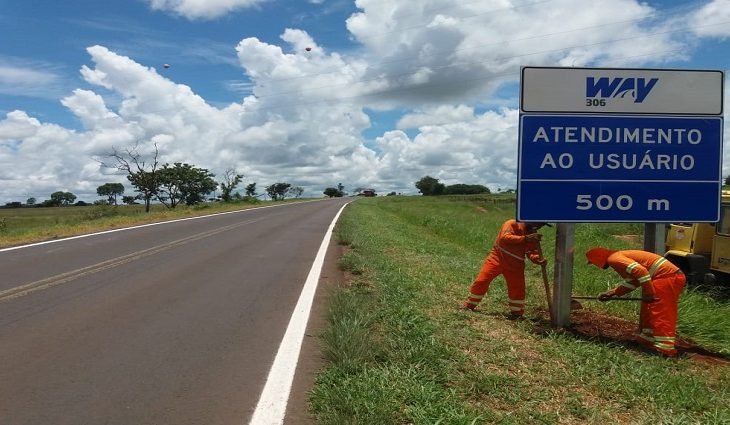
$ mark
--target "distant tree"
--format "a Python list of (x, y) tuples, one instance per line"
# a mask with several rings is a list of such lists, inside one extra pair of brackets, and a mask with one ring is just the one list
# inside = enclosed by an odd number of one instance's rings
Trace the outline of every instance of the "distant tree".
[(441, 195), (445, 189), (445, 184), (439, 183), (438, 179), (428, 176), (424, 176), (417, 182), (414, 184), (421, 194), (425, 196), (430, 196)]
[(207, 169), (198, 168), (186, 163), (178, 163), (172, 165), (166, 164), (158, 170), (158, 178), (160, 185), (157, 195), (157, 199), (162, 203), (169, 208), (175, 208), (181, 201), (188, 205), (193, 205), (206, 199), (206, 195), (217, 189), (218, 185), (212, 178), (216, 176), (210, 173)]
[(291, 195), (295, 198), (299, 198), (303, 193), (304, 192), (304, 188), (297, 186), (298, 187), (293, 187), (288, 190), (287, 194)]
[(87, 202), (80, 200), (73, 205), (81, 207), (86, 206), (90, 205)]
[(397, 192), (393, 191), (389, 193), (385, 196), (394, 196), (397, 194), (395, 193)]
[(342, 192), (337, 188), (331, 187), (329, 187), (325, 189), (323, 193), (327, 196), (331, 198), (334, 197), (342, 197)]
[(32, 206), (36, 204), (37, 200), (35, 197), (31, 197), (26, 200), (26, 205)]
[(223, 176), (223, 182), (220, 182), (219, 185), (221, 189), (221, 199), (225, 202), (229, 202), (233, 199), (231, 195), (236, 186), (241, 182), (244, 176), (241, 174), (236, 173), (235, 169), (229, 168), (224, 172)]
[(117, 196), (121, 196), (124, 192), (124, 188), (123, 184), (119, 183), (106, 183), (98, 187), (97, 188), (97, 194), (100, 196), (107, 196), (107, 203), (111, 205), (117, 205)]
[(51, 194), (50, 199), (52, 206), (65, 206), (73, 204), (77, 197), (71, 192), (58, 191)]
[(266, 188), (266, 192), (271, 198), (271, 199), (275, 201), (280, 200), (284, 200), (289, 192), (291, 185), (292, 184), (280, 182), (279, 183), (275, 183), (271, 185)]
[(342, 194), (339, 196), (344, 196), (345, 194), (344, 190), (345, 186), (341, 183), (338, 183), (337, 188), (337, 190)]
[(116, 162), (110, 165), (100, 161), (102, 166), (110, 168), (116, 168), (127, 173), (127, 178), (139, 194), (141, 199), (145, 201), (145, 211), (149, 213), (151, 201), (157, 196), (160, 189), (160, 183), (157, 175), (159, 162), (158, 161), (159, 151), (157, 145), (154, 143), (154, 152), (148, 162), (139, 151), (139, 142), (133, 147), (121, 152), (114, 148), (108, 156)]
[(5, 208), (21, 208), (22, 206), (22, 202), (18, 201), (13, 201), (15, 202), (9, 202), (5, 204)]
[(254, 182), (246, 186), (245, 192), (246, 196), (252, 197), (256, 196), (256, 183)]
[(448, 195), (467, 194), (487, 194), (491, 193), (489, 189), (482, 185), (453, 184), (453, 185), (446, 186), (443, 193)]
[(122, 202), (127, 205), (131, 205), (136, 204), (136, 200), (141, 198), (139, 196), (139, 195), (135, 196), (123, 196), (122, 198)]

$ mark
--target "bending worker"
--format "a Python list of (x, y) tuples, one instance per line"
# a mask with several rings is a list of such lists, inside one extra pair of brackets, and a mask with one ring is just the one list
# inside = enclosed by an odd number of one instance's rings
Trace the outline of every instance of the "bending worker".
[(509, 309), (511, 318), (521, 317), (524, 313), (525, 295), (525, 281), (524, 272), (526, 255), (534, 264), (546, 264), (547, 260), (542, 257), (539, 248), (539, 242), (542, 235), (536, 232), (542, 227), (550, 224), (539, 222), (524, 223), (511, 219), (503, 223), (494, 245), (484, 262), (479, 273), (471, 286), (467, 300), (462, 307), (466, 309), (474, 310), (487, 292), (492, 281), (502, 273), (507, 285)]
[(626, 281), (615, 288), (599, 295), (599, 300), (607, 301), (614, 297), (622, 296), (639, 287), (642, 289), (642, 300), (640, 314), (640, 332), (638, 336), (639, 343), (664, 355), (672, 357), (678, 355), (675, 347), (678, 300), (686, 282), (685, 276), (680, 269), (663, 257), (650, 252), (635, 250), (616, 251), (601, 247), (597, 247), (586, 252), (588, 263), (604, 269), (611, 267)]

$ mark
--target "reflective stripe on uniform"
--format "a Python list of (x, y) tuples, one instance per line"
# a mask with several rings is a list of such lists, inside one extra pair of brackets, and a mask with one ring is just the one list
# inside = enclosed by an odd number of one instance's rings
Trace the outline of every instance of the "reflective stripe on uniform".
[(498, 245), (497, 244), (497, 248), (502, 252), (520, 261), (524, 262), (524, 258), (518, 256), (510, 252)]
[(675, 344), (676, 338), (669, 336), (654, 336), (654, 346), (659, 349), (665, 349), (663, 350), (673, 351), (675, 348)]
[(654, 338), (649, 334), (646, 334), (642, 333), (636, 336), (646, 341), (654, 343)]
[(508, 299), (509, 304), (510, 303), (517, 304), (525, 304), (525, 300), (520, 300)]
[(469, 296), (469, 298), (471, 298), (475, 300), (480, 300), (485, 296), (483, 295), (479, 295), (470, 293)]
[(467, 300), (466, 302), (471, 305), (475, 305), (475, 306), (479, 304), (479, 301), (477, 301)]
[(518, 312), (523, 311), (523, 308), (521, 307), (510, 306), (510, 311), (513, 311)]
[(649, 269), (650, 276), (653, 277), (659, 267), (664, 264), (667, 260), (663, 257), (659, 257), (651, 266)]
[(650, 275), (646, 275), (639, 278), (638, 279), (639, 282), (643, 284), (651, 281), (651, 277)]
[(635, 261), (631, 263), (626, 267), (626, 272), (630, 274), (635, 268), (639, 266), (639, 264)]
[(657, 348), (667, 350), (674, 350), (675, 347), (673, 343), (665, 343), (655, 342), (654, 346)]

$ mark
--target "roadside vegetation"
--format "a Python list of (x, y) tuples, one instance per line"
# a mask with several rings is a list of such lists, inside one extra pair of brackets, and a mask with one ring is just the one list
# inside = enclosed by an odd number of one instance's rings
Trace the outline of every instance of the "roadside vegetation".
[(181, 205), (174, 209), (168, 208), (161, 204), (152, 204), (149, 212), (145, 212), (145, 205), (115, 205), (101, 204), (92, 206), (76, 207), (71, 206), (38, 208), (0, 208), (0, 249), (30, 243), (56, 239), (90, 233), (170, 220), (276, 204), (312, 200), (305, 198), (294, 198), (281, 201), (264, 201), (253, 198), (244, 198), (238, 201), (202, 203), (190, 206)]
[[(528, 305), (524, 321), (506, 320), (506, 290), (503, 278), (498, 278), (476, 312), (458, 310), (503, 221), (514, 215), (513, 198), (483, 196), (391, 197), (363, 199), (348, 206), (336, 227), (336, 236), (344, 251), (338, 262), (349, 278), (331, 298), (329, 326), (322, 335), (328, 367), (320, 373), (310, 396), (311, 409), (319, 424), (615, 424), (730, 424), (730, 417), (730, 317), (727, 288), (690, 288), (681, 296), (679, 336), (706, 350), (705, 355), (667, 359), (645, 352), (633, 344), (600, 333), (601, 326), (620, 321), (635, 329), (638, 318), (638, 304), (629, 302), (583, 302), (584, 310), (573, 313), (594, 320), (598, 335), (551, 329), (539, 266), (527, 265)], [(616, 285), (618, 277), (614, 272), (586, 267), (583, 254), (593, 245), (621, 249), (642, 249), (643, 228), (633, 224), (576, 224), (574, 294), (594, 295)], [(543, 228), (543, 249), (548, 260), (554, 259), (554, 230)], [(552, 260), (549, 269), (552, 281)]]

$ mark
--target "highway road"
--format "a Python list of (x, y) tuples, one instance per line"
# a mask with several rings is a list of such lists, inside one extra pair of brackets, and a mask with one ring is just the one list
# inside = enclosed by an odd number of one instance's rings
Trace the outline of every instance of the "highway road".
[(329, 225), (348, 199), (335, 199), (281, 205), (135, 228), (9, 250), (0, 250), (0, 425), (183, 425), (188, 424), (213, 425), (247, 424), (256, 406), (283, 335)]

